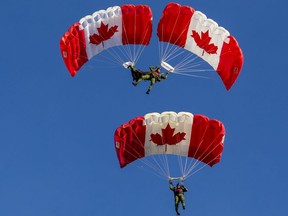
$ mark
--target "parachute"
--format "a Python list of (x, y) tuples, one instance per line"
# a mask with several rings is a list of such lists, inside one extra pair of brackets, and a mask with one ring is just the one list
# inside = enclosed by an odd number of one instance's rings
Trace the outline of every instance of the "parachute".
[[(224, 145), (225, 131), (225, 127), (220, 121), (209, 118), (203, 115), (198, 114), (194, 115), (188, 112), (180, 112), (178, 113), (170, 111), (161, 113), (149, 113), (144, 116), (140, 116), (133, 119), (117, 128), (114, 135), (115, 150), (119, 161), (120, 167), (123, 168), (130, 164), (134, 164), (137, 161), (141, 162), (157, 175), (166, 178), (177, 178), (186, 179), (193, 174), (200, 170), (207, 165), (211, 167), (220, 162)], [(172, 173), (175, 167), (174, 156), (177, 157), (179, 168), (176, 172)], [(169, 164), (174, 166), (170, 168)]]
[[(146, 46), (149, 44), (152, 32), (152, 13), (150, 8), (146, 5), (138, 5), (136, 6), (129, 4), (111, 7), (106, 10), (99, 10), (90, 15), (84, 17), (78, 22), (74, 23), (62, 37), (60, 41), (60, 48), (64, 62), (71, 75), (74, 76), (80, 68), (94, 56), (112, 47), (130, 45), (130, 44)], [(125, 56), (129, 56), (132, 62), (135, 62), (141, 53), (142, 48), (135, 48), (131, 51), (132, 48), (127, 50), (121, 50)], [(124, 62), (118, 52), (114, 52), (115, 58), (122, 63)]]
[[(221, 78), (227, 90), (230, 89), (239, 75), (243, 64), (243, 54), (235, 38), (224, 28), (219, 26), (216, 22), (211, 19), (208, 19), (205, 14), (188, 6), (182, 6), (176, 3), (169, 3), (163, 11), (162, 16), (158, 24), (157, 33), (160, 45), (160, 51), (161, 65), (166, 69), (175, 72), (189, 72), (205, 71), (209, 69), (203, 68), (203, 64), (196, 61), (199, 57), (209, 64), (215, 70)], [(183, 49), (194, 54), (195, 55), (182, 57), (183, 50), (178, 51), (179, 50), (173, 46), (182, 47)], [(179, 59), (183, 60), (175, 63), (177, 64), (174, 68), (169, 62), (178, 56), (182, 55)], [(169, 47), (169, 43), (173, 47)]]
[[(157, 27), (157, 33), (159, 45), (159, 65), (168, 71), (173, 73), (206, 78), (207, 71), (217, 72), (228, 91), (230, 89), (240, 74), (243, 64), (244, 58), (240, 47), (237, 41), (225, 28), (221, 27), (214, 21), (201, 12), (189, 6), (182, 6), (176, 3), (169, 3), (164, 9)], [(67, 68), (72, 76), (75, 76), (82, 66), (91, 60), (96, 55), (102, 54), (105, 49), (109, 54), (108, 62), (119, 63), (127, 68), (130, 63), (135, 65), (139, 59), (145, 47), (149, 45), (152, 34), (152, 12), (149, 6), (145, 5), (141, 5), (123, 4), (125, 5), (111, 7), (106, 10), (99, 10), (90, 15), (84, 17), (78, 22), (74, 23), (62, 37), (60, 41), (60, 48), (63, 59)], [(205, 72), (205, 75), (201, 75), (189, 72)]]

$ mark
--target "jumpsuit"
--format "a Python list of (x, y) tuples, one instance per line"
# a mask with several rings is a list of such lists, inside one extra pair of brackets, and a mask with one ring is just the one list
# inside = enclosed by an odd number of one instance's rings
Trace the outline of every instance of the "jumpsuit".
[(184, 192), (186, 192), (189, 190), (183, 185), (182, 185), (179, 187), (173, 187), (173, 185), (174, 184), (170, 183), (169, 187), (174, 193), (175, 209), (177, 214), (180, 215), (180, 213), (178, 211), (179, 202), (181, 202), (183, 209), (185, 209), (185, 201)]
[(139, 83), (144, 80), (150, 80), (150, 84), (148, 89), (146, 93), (149, 94), (152, 88), (156, 82), (160, 82), (163, 79), (167, 79), (168, 75), (168, 73), (164, 75), (154, 70), (152, 66), (149, 67), (150, 71), (151, 72), (144, 72), (140, 70), (135, 69), (135, 67), (133, 66), (129, 66), (131, 70), (131, 72), (133, 79), (137, 82), (133, 82), (134, 87), (135, 86)]

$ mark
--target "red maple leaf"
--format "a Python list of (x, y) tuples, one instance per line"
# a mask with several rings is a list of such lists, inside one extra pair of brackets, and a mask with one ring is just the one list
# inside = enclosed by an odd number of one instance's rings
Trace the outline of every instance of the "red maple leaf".
[(116, 32), (118, 32), (118, 27), (117, 25), (113, 26), (108, 29), (108, 24), (105, 25), (102, 21), (101, 23), (101, 25), (98, 29), (97, 27), (98, 33), (99, 34), (94, 34), (89, 37), (90, 41), (90, 43), (97, 45), (99, 45), (101, 42), (103, 45), (103, 42), (111, 38), (115, 33)]
[(186, 133), (184, 132), (179, 132), (174, 135), (173, 136), (175, 129), (172, 129), (169, 124), (168, 124), (166, 128), (164, 129), (162, 129), (162, 137), (159, 133), (155, 134), (151, 134), (151, 141), (156, 144), (159, 145), (163, 145), (167, 144), (170, 145), (174, 145), (182, 141), (183, 140), (185, 140), (185, 137)]
[(218, 47), (213, 44), (214, 43), (210, 44), (211, 38), (209, 35), (208, 29), (205, 33), (201, 31), (201, 38), (200, 35), (194, 30), (193, 29), (191, 37), (193, 37), (196, 43), (199, 47), (203, 49), (203, 51), (202, 55), (204, 54), (204, 50), (205, 51), (210, 54), (216, 54), (217, 52)]

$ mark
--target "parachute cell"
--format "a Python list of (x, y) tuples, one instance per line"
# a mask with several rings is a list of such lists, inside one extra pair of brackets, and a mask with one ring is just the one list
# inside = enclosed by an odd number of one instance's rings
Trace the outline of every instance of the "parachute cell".
[(143, 45), (147, 45), (149, 44), (152, 32), (152, 13), (150, 7), (143, 5), (139, 5), (135, 6), (130, 4), (111, 7), (106, 10), (97, 11), (91, 15), (83, 17), (79, 22), (73, 24), (60, 40), (60, 48), (64, 62), (71, 75), (74, 76), (81, 67), (94, 56), (107, 49), (116, 46), (132, 44)]
[[(117, 128), (114, 135), (115, 147), (121, 168), (136, 160), (153, 155), (177, 155), (195, 159), (211, 167), (220, 161), (224, 144), (225, 130), (224, 126), (219, 120), (208, 119), (208, 117), (199, 114), (195, 115), (188, 112), (181, 112), (177, 113), (173, 112), (165, 112), (161, 113), (151, 113), (141, 116), (135, 118)], [(182, 175), (187, 177), (188, 173)]]
[(169, 3), (164, 10), (157, 29), (157, 34), (160, 42), (166, 42), (180, 47), (197, 55), (213, 67), (217, 72), (221, 78), (227, 90), (229, 90), (239, 75), (243, 64), (243, 57), (242, 52), (235, 38), (229, 34), (229, 32), (224, 28), (219, 26), (216, 22), (211, 19), (208, 19), (204, 14), (199, 11), (195, 11), (192, 7), (186, 6), (182, 6), (176, 3)]

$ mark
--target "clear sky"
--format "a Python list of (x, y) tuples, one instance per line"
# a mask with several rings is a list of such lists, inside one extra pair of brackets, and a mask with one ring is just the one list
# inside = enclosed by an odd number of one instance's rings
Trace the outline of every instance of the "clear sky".
[(64, 0), (60, 1), (17, 0), (0, 2), (0, 15), (2, 22), (0, 42), (0, 216), (57, 216), (174, 215), (173, 195), (168, 188), (168, 182), (134, 166), (128, 166), (124, 169), (120, 169), (114, 147), (113, 137), (115, 129), (123, 123), (137, 116), (141, 116), (151, 112), (182, 111), (205, 115), (222, 121), (226, 128), (225, 146), (221, 162), (212, 168), (207, 167), (184, 182), (190, 191), (186, 194), (187, 209), (180, 215), (209, 216), (213, 215), (226, 216), (260, 215), (265, 216), (287, 216), (288, 185), (287, 164), (286, 158), (288, 154), (287, 139), (288, 104), (287, 69), (287, 1), (282, 0), (276, 1), (219, 0), (177, 1), (183, 5), (189, 5), (202, 12), (228, 30), (238, 40), (244, 55), (244, 66), (238, 79), (230, 91), (226, 91), (220, 79), (203, 79), (172, 74), (167, 80), (155, 86), (150, 95), (145, 94), (148, 83), (141, 83), (136, 88), (132, 86), (130, 74), (122, 67), (109, 64), (93, 62), (81, 70), (73, 79), (69, 74), (63, 62), (59, 48), (59, 40), (71, 25), (82, 17), (98, 10), (125, 3), (138, 4), (148, 4), (153, 12), (153, 33), (151, 45), (143, 53), (138, 65), (143, 68), (159, 63), (156, 31), (156, 27), (164, 7), (170, 1), (120, 1)]

